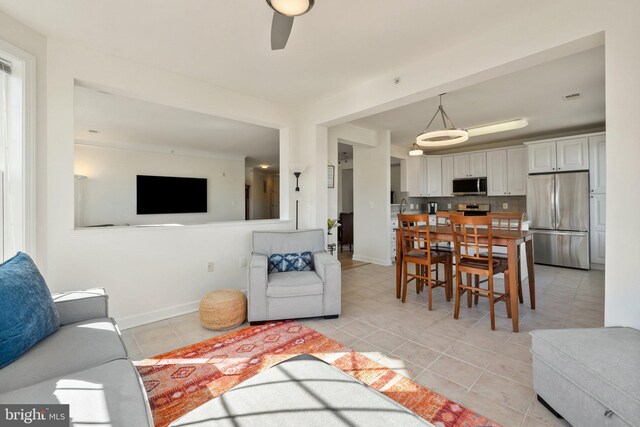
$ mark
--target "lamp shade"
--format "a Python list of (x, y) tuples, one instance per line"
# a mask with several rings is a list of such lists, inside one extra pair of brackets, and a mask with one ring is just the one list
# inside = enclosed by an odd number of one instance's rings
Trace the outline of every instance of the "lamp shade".
[(267, 3), (277, 12), (281, 14), (286, 16), (293, 17), (302, 15), (306, 13), (312, 8), (314, 4), (314, 0), (267, 0)]
[(409, 151), (409, 156), (420, 156), (424, 154), (423, 150), (419, 148), (414, 147), (413, 149)]

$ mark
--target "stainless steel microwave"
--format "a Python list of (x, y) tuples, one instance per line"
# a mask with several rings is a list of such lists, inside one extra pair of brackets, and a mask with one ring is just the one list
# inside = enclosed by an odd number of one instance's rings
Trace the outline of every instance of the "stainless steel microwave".
[(453, 195), (459, 196), (470, 195), (487, 195), (487, 177), (479, 177), (477, 178), (461, 178), (453, 180)]

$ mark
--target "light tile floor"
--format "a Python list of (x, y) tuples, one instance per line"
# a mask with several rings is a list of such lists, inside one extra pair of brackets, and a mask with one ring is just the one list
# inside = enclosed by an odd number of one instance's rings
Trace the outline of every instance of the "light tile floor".
[[(511, 333), (511, 321), (507, 318), (503, 303), (496, 305), (497, 331), (490, 331), (487, 300), (481, 298), (479, 305), (470, 309), (463, 305), (460, 320), (453, 319), (453, 302), (446, 302), (442, 288), (434, 291), (433, 311), (428, 312), (425, 293), (415, 294), (415, 286), (410, 286), (405, 305), (395, 298), (395, 268), (369, 265), (343, 271), (342, 315), (337, 319), (318, 319), (302, 320), (304, 324), (409, 377), (429, 388), (505, 426), (563, 426), (568, 424), (558, 420), (536, 401), (533, 389), (529, 330), (549, 328), (603, 327), (604, 309), (604, 271), (583, 271), (536, 265), (536, 311), (529, 308), (528, 290), (525, 285), (525, 303), (520, 306), (520, 333)], [(210, 331), (200, 327), (197, 312), (123, 331), (123, 336), (134, 360), (148, 357), (227, 333)]]

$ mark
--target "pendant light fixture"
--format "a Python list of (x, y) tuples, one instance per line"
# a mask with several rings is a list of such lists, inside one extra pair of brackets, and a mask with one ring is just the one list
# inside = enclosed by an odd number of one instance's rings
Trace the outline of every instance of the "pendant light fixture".
[(267, 2), (272, 9), (277, 12), (285, 16), (292, 17), (298, 16), (302, 15), (306, 13), (312, 8), (314, 4), (314, 0), (267, 0)]
[(417, 144), (413, 144), (413, 146), (411, 150), (409, 152), (409, 156), (420, 156), (424, 154), (424, 152)]
[[(416, 141), (417, 145), (421, 146), (434, 147), (446, 146), (461, 143), (469, 139), (469, 135), (466, 129), (456, 128), (452, 121), (445, 111), (442, 104), (442, 97), (445, 93), (439, 95), (440, 100), (438, 108), (430, 121), (424, 130), (417, 136)], [(429, 129), (439, 113), (441, 116), (444, 128), (430, 131)]]

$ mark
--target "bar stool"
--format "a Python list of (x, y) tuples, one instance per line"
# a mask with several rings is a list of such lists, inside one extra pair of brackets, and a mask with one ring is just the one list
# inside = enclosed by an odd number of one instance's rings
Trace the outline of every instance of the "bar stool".
[[(454, 318), (458, 319), (460, 308), (460, 298), (466, 291), (468, 308), (472, 305), (472, 295), (485, 297), (489, 298), (491, 329), (495, 331), (495, 321), (494, 304), (501, 301), (505, 301), (507, 316), (511, 318), (511, 309), (509, 297), (508, 264), (503, 260), (495, 259), (491, 249), (492, 233), (492, 218), (485, 216), (468, 216), (452, 215), (451, 220), (457, 269), (456, 282), (456, 296), (454, 314)], [(504, 272), (505, 278), (505, 293), (495, 292), (493, 275)], [(484, 289), (479, 286), (473, 286), (471, 282), (472, 275), (487, 276), (488, 289)], [(462, 272), (467, 274), (466, 286), (462, 281)]]
[[(401, 249), (403, 253), (403, 273), (402, 302), (406, 302), (406, 295), (409, 281), (416, 280), (416, 292), (420, 294), (426, 282), (428, 293), (428, 310), (432, 311), (432, 289), (439, 287), (444, 287), (447, 301), (450, 301), (452, 292), (450, 278), (446, 277), (444, 281), (432, 278), (432, 266), (440, 263), (444, 263), (449, 255), (432, 251), (429, 224), (429, 218), (427, 214), (398, 214), (399, 225), (401, 232)], [(415, 273), (409, 273), (408, 266), (411, 262), (415, 267)]]

